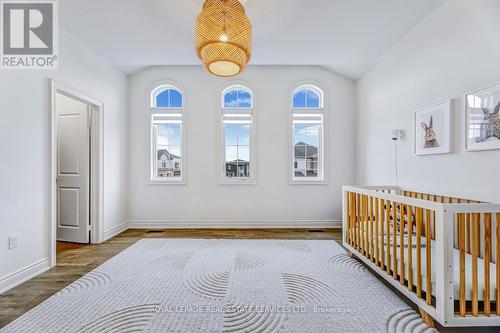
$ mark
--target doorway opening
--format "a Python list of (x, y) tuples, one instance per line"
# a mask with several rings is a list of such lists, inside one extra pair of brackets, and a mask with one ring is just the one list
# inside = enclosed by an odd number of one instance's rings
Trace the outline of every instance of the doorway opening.
[(96, 100), (63, 85), (51, 81), (51, 155), (50, 232), (50, 256), (51, 266), (55, 266), (58, 251), (102, 242), (103, 237), (102, 212), (103, 185), (102, 132), (103, 104)]

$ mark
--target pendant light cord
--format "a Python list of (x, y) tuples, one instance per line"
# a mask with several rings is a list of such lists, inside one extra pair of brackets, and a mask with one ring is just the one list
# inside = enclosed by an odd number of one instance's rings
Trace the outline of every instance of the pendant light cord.
[(399, 186), (399, 182), (398, 167), (398, 157), (397, 148), (398, 140), (394, 140), (394, 162), (395, 174), (395, 178), (396, 186)]

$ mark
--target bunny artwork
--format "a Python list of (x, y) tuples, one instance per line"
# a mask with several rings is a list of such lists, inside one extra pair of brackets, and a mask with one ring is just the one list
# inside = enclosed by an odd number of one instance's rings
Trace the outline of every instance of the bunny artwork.
[(494, 109), (494, 110), (491, 114), (489, 109), (483, 107), (482, 110), (484, 114), (484, 116), (486, 135), (485, 140), (492, 138), (495, 138), (500, 140), (500, 117), (499, 113), (500, 107), (500, 102), (499, 102)]
[(431, 115), (429, 125), (423, 122), (421, 124), (422, 127), (425, 131), (425, 136), (424, 138), (425, 142), (423, 148), (436, 148), (440, 146), (436, 137), (436, 134), (433, 129), (433, 118)]

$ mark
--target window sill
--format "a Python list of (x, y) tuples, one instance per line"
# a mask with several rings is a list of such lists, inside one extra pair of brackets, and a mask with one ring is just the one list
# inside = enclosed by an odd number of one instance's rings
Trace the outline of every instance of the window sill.
[(240, 180), (221, 180), (219, 181), (219, 185), (237, 186), (240, 185), (246, 186), (250, 185), (256, 185), (256, 181), (254, 180), (238, 179)]
[(184, 180), (166, 181), (152, 180), (150, 180), (146, 182), (147, 185), (160, 186), (179, 186), (186, 185), (186, 181)]
[(289, 180), (289, 185), (328, 185), (328, 182), (325, 180), (295, 180), (291, 179), (293, 180)]

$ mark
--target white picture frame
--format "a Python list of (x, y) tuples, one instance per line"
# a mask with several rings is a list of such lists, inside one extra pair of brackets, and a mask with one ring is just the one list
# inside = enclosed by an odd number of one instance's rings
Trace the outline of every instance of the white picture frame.
[(500, 82), (494, 84), (465, 94), (464, 102), (465, 108), (465, 143), (467, 151), (482, 151), (500, 149)]
[(442, 102), (416, 110), (413, 117), (414, 137), (414, 155), (425, 155), (444, 154), (451, 153), (452, 149), (452, 116), (453, 100), (449, 99)]

